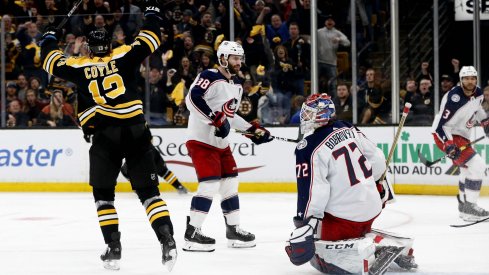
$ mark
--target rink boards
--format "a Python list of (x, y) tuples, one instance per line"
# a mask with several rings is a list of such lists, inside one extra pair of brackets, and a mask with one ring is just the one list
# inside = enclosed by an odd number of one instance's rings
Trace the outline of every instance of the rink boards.
[[(0, 191), (89, 191), (88, 180), (88, 152), (90, 145), (83, 140), (81, 131), (76, 129), (62, 130), (2, 130), (0, 137)], [(442, 157), (443, 153), (435, 147), (430, 127), (404, 127), (390, 165), (391, 178), (395, 185), (395, 192), (401, 194), (434, 194), (445, 195), (456, 194), (458, 186), (458, 171), (453, 169), (451, 162), (444, 160), (428, 169), (420, 162), (417, 151), (420, 150), (427, 159), (432, 160)], [(241, 192), (295, 192), (295, 159), (294, 152), (296, 144), (277, 140), (258, 146), (245, 137), (232, 132), (229, 137), (230, 145), (238, 166)], [(154, 143), (163, 155), (169, 167), (185, 185), (193, 191), (197, 187), (196, 178), (193, 166), (185, 145), (186, 128), (160, 128), (152, 130)], [(387, 156), (392, 145), (396, 127), (388, 126), (384, 127), (362, 127), (362, 130)], [(295, 139), (298, 135), (298, 128), (270, 128), (272, 135)], [(485, 138), (474, 146), (489, 168), (489, 143)], [(130, 191), (130, 186), (121, 175), (118, 187), (118, 191)], [(485, 135), (480, 127), (473, 131), (473, 139)], [(489, 194), (488, 186), (489, 181), (486, 176), (482, 193)], [(168, 184), (160, 184), (162, 190), (171, 190)]]

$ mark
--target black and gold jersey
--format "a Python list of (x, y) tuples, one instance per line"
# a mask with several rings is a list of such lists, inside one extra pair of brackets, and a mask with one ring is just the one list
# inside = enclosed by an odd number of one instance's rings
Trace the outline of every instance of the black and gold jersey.
[(86, 130), (97, 128), (107, 125), (129, 125), (144, 122), (143, 104), (137, 93), (136, 79), (142, 61), (160, 46), (160, 32), (158, 22), (148, 18), (132, 45), (123, 45), (113, 50), (109, 55), (102, 57), (67, 57), (58, 48), (55, 40), (49, 40), (42, 44), (42, 65), (44, 70), (51, 74), (77, 84), (78, 89), (78, 118), (82, 127)]

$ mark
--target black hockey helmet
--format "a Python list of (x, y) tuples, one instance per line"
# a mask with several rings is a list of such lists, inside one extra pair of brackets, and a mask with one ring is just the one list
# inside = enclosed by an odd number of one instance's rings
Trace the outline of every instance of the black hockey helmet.
[(108, 54), (110, 52), (111, 48), (111, 38), (105, 28), (100, 28), (90, 32), (88, 35), (88, 39), (87, 40), (90, 53), (96, 56), (104, 56)]

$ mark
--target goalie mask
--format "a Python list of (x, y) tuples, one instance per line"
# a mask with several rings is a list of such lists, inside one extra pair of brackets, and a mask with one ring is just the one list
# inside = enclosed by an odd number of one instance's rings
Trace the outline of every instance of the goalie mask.
[(95, 56), (103, 57), (110, 53), (111, 47), (111, 39), (108, 32), (103, 28), (99, 28), (101, 29), (94, 30), (89, 33), (87, 41), (88, 42), (89, 52)]
[(320, 94), (314, 94), (308, 97), (302, 106), (300, 113), (300, 122), (301, 132), (304, 134), (310, 131), (329, 124), (335, 115), (335, 107), (333, 102), (330, 96), (325, 93)]

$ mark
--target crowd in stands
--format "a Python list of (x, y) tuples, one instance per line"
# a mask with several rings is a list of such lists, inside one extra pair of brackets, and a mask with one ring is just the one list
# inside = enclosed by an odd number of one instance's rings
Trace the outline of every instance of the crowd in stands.
[[(188, 117), (184, 97), (197, 74), (206, 69), (216, 67), (216, 50), (220, 42), (229, 38), (230, 25), (229, 12), (234, 14), (234, 39), (242, 44), (246, 55), (245, 63), (239, 75), (243, 80), (244, 93), (238, 113), (248, 121), (259, 120), (262, 124), (283, 125), (299, 123), (298, 113), (305, 98), (310, 92), (310, 0), (235, 0), (231, 11), (228, 6), (228, 0), (166, 0), (165, 13), (161, 39), (162, 45), (149, 59), (147, 63), (141, 64), (139, 84), (141, 97), (144, 98), (146, 89), (150, 99), (146, 108), (152, 126), (185, 125)], [(61, 22), (73, 5), (72, 1), (62, 0), (0, 0), (0, 14), (5, 25), (5, 32), (2, 36), (6, 43), (6, 85), (7, 127), (45, 126), (50, 127), (75, 126), (77, 113), (76, 87), (72, 84), (45, 73), (40, 63), (40, 49), (37, 43), (47, 26), (56, 26)], [(353, 85), (339, 68), (338, 50), (348, 52), (351, 39), (349, 31), (349, 1), (326, 1), (318, 1), (318, 36), (319, 92), (326, 92), (332, 96), (336, 105), (338, 118), (351, 121), (353, 116), (352, 94), (357, 96), (358, 123), (367, 124), (385, 124), (391, 122), (391, 82), (382, 77), (382, 73), (366, 64), (359, 64), (357, 84)], [(136, 2), (131, 0), (106, 1), (100, 0), (84, 0), (64, 27), (60, 46), (66, 56), (85, 56), (89, 54), (86, 45), (86, 36), (92, 29), (105, 28), (113, 37), (112, 48), (132, 43), (142, 23), (142, 13)], [(433, 80), (428, 63), (422, 63), (420, 78), (406, 80), (405, 88), (401, 92), (401, 106), (405, 101), (413, 104), (412, 112), (420, 117), (406, 123), (429, 125), (433, 118)], [(357, 42), (361, 46), (372, 39), (376, 28), (387, 16), (388, 0), (357, 1)], [(440, 96), (457, 83), (458, 60), (453, 59), (454, 72), (442, 76)]]

